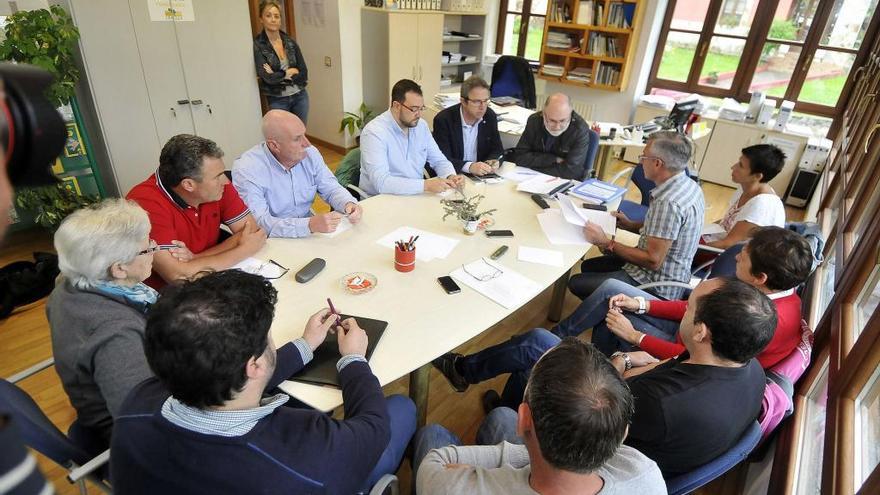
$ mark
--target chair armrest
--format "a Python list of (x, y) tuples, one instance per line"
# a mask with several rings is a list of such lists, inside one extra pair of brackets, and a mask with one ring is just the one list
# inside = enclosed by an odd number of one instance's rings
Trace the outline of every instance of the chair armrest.
[(382, 495), (389, 486), (391, 487), (391, 495), (398, 495), (399, 491), (398, 482), (398, 478), (392, 474), (386, 474), (381, 477), (371, 489), (368, 495)]
[(697, 248), (700, 250), (719, 254), (724, 252), (725, 250), (723, 249), (701, 244), (698, 244)]
[(110, 456), (110, 449), (108, 449), (103, 452), (81, 466), (75, 468), (70, 471), (67, 476), (68, 480), (72, 483), (75, 483), (97, 470), (109, 462)]
[(693, 290), (694, 286), (686, 283), (674, 281), (661, 281), (657, 282), (653, 282), (640, 285), (635, 288), (645, 290), (652, 288), (659, 287), (677, 287), (686, 289)]
[(53, 365), (54, 365), (54, 358), (51, 357), (34, 365), (26, 369), (7, 378), (7, 382), (8, 381), (14, 384), (39, 372)]
[(366, 192), (357, 186), (353, 184), (347, 184), (349, 185), (343, 186), (351, 191), (349, 192), (353, 192), (357, 195), (356, 199), (360, 200), (365, 199), (371, 197)]
[(627, 181), (632, 174), (635, 168), (636, 167), (627, 167), (616, 174), (607, 182), (614, 184), (620, 179), (627, 176)]

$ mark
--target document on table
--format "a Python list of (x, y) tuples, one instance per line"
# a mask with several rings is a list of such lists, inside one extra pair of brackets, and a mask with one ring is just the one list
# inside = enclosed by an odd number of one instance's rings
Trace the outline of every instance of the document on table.
[(419, 237), (415, 243), (416, 259), (422, 261), (429, 261), (437, 258), (444, 259), (449, 255), (459, 242), (459, 240), (435, 234), (415, 228), (403, 226), (395, 230), (376, 241), (377, 244), (394, 249), (396, 241), (402, 240), (407, 241), (411, 237)]
[(612, 236), (616, 234), (616, 218), (606, 211), (588, 209), (577, 206), (576, 202), (567, 196), (559, 195), (557, 198), (564, 217), (567, 222), (581, 227), (585, 226), (587, 221), (599, 225), (607, 235)]
[(570, 184), (572, 181), (568, 179), (564, 179), (543, 174), (540, 176), (536, 177), (520, 182), (517, 187), (517, 191), (530, 193), (547, 194), (562, 185)]
[(541, 286), (532, 280), (499, 263), (483, 258), (481, 258), (453, 271), (449, 274), (456, 280), (504, 307), (510, 309), (515, 308), (529, 301), (541, 291)]
[(562, 267), (564, 262), (563, 253), (559, 251), (523, 246), (520, 246), (518, 252), (518, 260), (521, 261), (559, 267)]
[(251, 274), (263, 276), (268, 279), (276, 279), (282, 276), (285, 270), (280, 266), (274, 263), (268, 261), (264, 261), (253, 257), (248, 257), (237, 264), (232, 266), (230, 269), (237, 269)]
[(332, 238), (352, 228), (353, 224), (350, 221), (348, 217), (343, 217), (340, 222), (337, 226), (335, 231), (328, 233), (320, 233), (321, 236)]
[(590, 244), (585, 238), (581, 228), (566, 221), (560, 210), (550, 208), (537, 215), (539, 223), (547, 238), (550, 243), (556, 245), (574, 245), (589, 246)]
[(551, 176), (542, 173), (525, 167), (515, 167), (511, 169), (499, 171), (498, 174), (507, 179), (519, 183), (539, 177), (550, 178)]

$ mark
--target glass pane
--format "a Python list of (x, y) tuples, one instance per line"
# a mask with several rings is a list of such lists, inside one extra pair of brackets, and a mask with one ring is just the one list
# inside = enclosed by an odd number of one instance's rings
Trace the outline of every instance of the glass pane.
[(797, 100), (835, 107), (855, 59), (855, 54), (835, 52), (821, 49), (816, 52)]
[(856, 469), (856, 490), (859, 490), (864, 482), (880, 462), (880, 368), (877, 368), (856, 401)]
[(762, 91), (768, 96), (774, 98), (783, 98), (792, 75), (796, 68), (801, 49), (800, 47), (781, 43), (767, 42), (764, 46), (749, 88), (749, 92)]
[(820, 42), (821, 44), (844, 48), (856, 49), (860, 47), (875, 10), (878, 4), (878, 0), (836, 0), (831, 12)]
[(758, 0), (723, 0), (714, 32), (721, 34), (732, 34), (742, 36), (746, 36), (751, 28), (756, 11)]
[(770, 30), (767, 38), (779, 40), (804, 41), (812, 24), (813, 19), (819, 2), (812, 0), (796, 0), (792, 1), (779, 1)]
[(699, 85), (709, 86), (726, 89), (731, 88), (744, 47), (746, 41), (727, 37), (714, 36), (711, 40), (706, 58), (700, 74)]
[(508, 11), (511, 12), (517, 12), (522, 13), (523, 11), (523, 6), (524, 0), (516, 0), (512, 2), (508, 0)]
[(699, 35), (670, 31), (667, 38), (658, 70), (657, 77), (663, 79), (681, 82), (687, 82), (688, 75), (696, 52), (696, 48), (699, 41)]
[(800, 494), (819, 495), (821, 487), (822, 462), (823, 458), (827, 396), (828, 363), (826, 359), (819, 378), (808, 393), (805, 404), (804, 421), (800, 439), (800, 451), (797, 464), (797, 486), (795, 493)]
[(880, 265), (876, 265), (856, 303), (856, 335), (859, 335), (864, 329), (868, 321), (874, 313), (880, 303)]
[(703, 26), (710, 0), (681, 0), (676, 3), (670, 27), (673, 29), (679, 29), (695, 31), (702, 31)]
[(517, 14), (507, 14), (503, 35), (503, 47), (502, 54), (507, 55), (518, 55), (518, 46), (520, 31), (520, 25), (522, 16)]
[(532, 60), (538, 60), (540, 56), (541, 45), (543, 40), (545, 17), (529, 17), (529, 23), (524, 58)]
[(818, 311), (816, 321), (821, 319), (828, 307), (834, 295), (835, 291), (836, 252), (836, 247), (832, 245), (828, 255), (821, 265), (820, 278), (821, 284), (818, 301)]
[(530, 13), (539, 15), (543, 16), (547, 14), (547, 0), (532, 0), (530, 9)]

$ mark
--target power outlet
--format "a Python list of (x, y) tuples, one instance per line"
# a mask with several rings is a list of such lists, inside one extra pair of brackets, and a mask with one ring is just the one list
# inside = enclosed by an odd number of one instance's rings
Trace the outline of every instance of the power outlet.
[(325, 56), (324, 59), (324, 65), (327, 67), (331, 67), (332, 65), (331, 57), (327, 56)]

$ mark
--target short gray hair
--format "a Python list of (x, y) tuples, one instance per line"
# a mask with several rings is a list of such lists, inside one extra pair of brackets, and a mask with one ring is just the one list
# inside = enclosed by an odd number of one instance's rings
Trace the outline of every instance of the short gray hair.
[(62, 275), (77, 287), (86, 288), (111, 278), (110, 269), (114, 263), (131, 263), (142, 249), (143, 240), (148, 237), (151, 227), (147, 213), (136, 203), (122, 199), (107, 199), (99, 203), (76, 211), (62, 222), (54, 237), (54, 245), (59, 257), (59, 267)]
[(693, 151), (693, 145), (689, 137), (674, 131), (659, 131), (651, 134), (648, 140), (652, 145), (652, 151), (656, 157), (662, 159), (667, 169), (674, 173), (680, 172), (686, 169), (690, 163)]
[(490, 90), (490, 86), (485, 80), (478, 76), (471, 76), (462, 83), (460, 90), (460, 97), (467, 99), (469, 94), (473, 89), (478, 88), (482, 88)]

